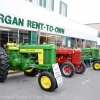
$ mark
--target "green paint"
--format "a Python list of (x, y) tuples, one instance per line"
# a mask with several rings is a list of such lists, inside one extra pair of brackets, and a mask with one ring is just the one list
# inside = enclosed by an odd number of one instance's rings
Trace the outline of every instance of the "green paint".
[(27, 27), (31, 27), (31, 21), (29, 19), (27, 22)]
[(57, 33), (63, 33), (64, 35), (64, 29), (57, 27), (55, 29), (56, 34)]
[(45, 24), (41, 23), (40, 23), (33, 21), (28, 20), (27, 23), (27, 27), (34, 28), (35, 29), (39, 29), (43, 30), (43, 25)]
[(68, 47), (68, 42), (70, 38), (71, 37), (67, 37), (66, 35), (65, 42), (66, 47)]
[(4, 15), (2, 14), (0, 14), (0, 19), (3, 24), (4, 22)]
[(24, 19), (18, 18), (19, 27), (20, 26), (24, 26)]
[(18, 22), (16, 17), (14, 17), (12, 23), (13, 24), (18, 25)]
[(5, 23), (10, 24), (11, 24), (11, 16), (7, 15), (5, 18)]
[(51, 26), (47, 24), (46, 25), (46, 30), (52, 32), (54, 31), (56, 33), (60, 33), (64, 34), (64, 29), (63, 28), (55, 27), (51, 25)]
[(10, 15), (3, 16), (5, 15), (1, 14), (0, 15), (0, 21), (3, 23), (10, 24), (11, 25), (24, 26), (24, 19), (19, 18), (15, 17), (12, 18)]
[(51, 33), (53, 30), (53, 26), (50, 26), (49, 29)]
[(49, 29), (49, 25), (46, 24), (47, 30), (48, 32)]
[(41, 30), (46, 29), (46, 31), (55, 32), (56, 33), (60, 33), (64, 34), (64, 29), (57, 27), (55, 27), (51, 25), (46, 24), (46, 25), (42, 23), (37, 22), (29, 20), (27, 20), (27, 27), (35, 29), (40, 29)]
[[(44, 30), (48, 32), (53, 32), (63, 34), (65, 33), (65, 30), (62, 28), (53, 26), (53, 25), (46, 24), (39, 22), (34, 21), (32, 20), (28, 20), (16, 17), (13, 17), (9, 15), (4, 16), (6, 15), (0, 13), (0, 23), (3, 23), (11, 25), (21, 26), (25, 26), (32, 29), (37, 29)], [(27, 23), (24, 23), (25, 22)]]
[(37, 42), (37, 32), (35, 31), (29, 31), (29, 35), (28, 40), (29, 44), (36, 44)]

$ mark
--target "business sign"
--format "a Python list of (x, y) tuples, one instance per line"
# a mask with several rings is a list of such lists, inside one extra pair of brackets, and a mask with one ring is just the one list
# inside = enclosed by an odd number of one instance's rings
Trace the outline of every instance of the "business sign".
[(48, 32), (64, 34), (65, 32), (66, 31), (62, 28), (55, 26), (40, 22), (35, 21), (33, 20), (21, 18), (15, 16), (9, 15), (5, 14), (7, 15), (0, 13), (0, 26), (1, 24), (8, 25), (6, 27), (10, 25), (10, 26), (14, 26), (16, 28), (20, 27), (20, 28), (24, 29), (22, 28), (26, 29), (24, 28), (28, 29), (27, 28), (32, 30), (36, 29), (35, 30), (41, 29), (40, 30)]

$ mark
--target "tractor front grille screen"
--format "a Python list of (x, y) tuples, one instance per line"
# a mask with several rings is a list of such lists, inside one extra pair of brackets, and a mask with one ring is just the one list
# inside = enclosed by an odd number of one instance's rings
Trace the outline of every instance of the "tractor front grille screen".
[(95, 57), (99, 57), (99, 50), (95, 50)]
[(81, 52), (76, 52), (75, 55), (75, 62), (79, 63), (81, 60)]
[(45, 49), (44, 52), (44, 64), (50, 64), (52, 58), (51, 57), (51, 50), (47, 49)]

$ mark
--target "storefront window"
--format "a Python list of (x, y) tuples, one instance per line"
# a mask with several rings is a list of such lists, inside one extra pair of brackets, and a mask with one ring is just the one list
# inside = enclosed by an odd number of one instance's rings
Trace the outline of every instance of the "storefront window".
[(28, 31), (24, 31), (22, 30), (18, 31), (17, 29), (12, 29), (6, 30), (6, 28), (0, 28), (0, 45), (2, 48), (4, 44), (11, 43), (19, 43), (17, 44), (22, 43), (28, 43)]
[(18, 36), (17, 32), (9, 32), (8, 36), (8, 40), (10, 41), (7, 42), (12, 42), (17, 43), (18, 41)]
[(77, 48), (77, 39), (75, 38), (71, 38), (71, 48)]
[(3, 45), (7, 43), (8, 41), (7, 34), (5, 33), (2, 34), (2, 32), (0, 32), (0, 46), (3, 47)]
[(19, 33), (19, 43), (28, 43), (28, 33)]
[(12, 42), (17, 43), (18, 41), (18, 36), (16, 32), (12, 32), (8, 31), (9, 32), (5, 31), (1, 31), (0, 34), (1, 32), (0, 37), (0, 46), (4, 46), (2, 45), (5, 44), (9, 42), (10, 44)]
[[(63, 43), (64, 37), (62, 36), (51, 34), (49, 34), (41, 33), (40, 38), (40, 44), (46, 44), (44, 43), (49, 44), (54, 44), (58, 46), (56, 47), (62, 47)], [(64, 42), (64, 44), (65, 44), (65, 43)]]
[(91, 46), (92, 48), (96, 48), (97, 46), (97, 45), (96, 41), (91, 41)]

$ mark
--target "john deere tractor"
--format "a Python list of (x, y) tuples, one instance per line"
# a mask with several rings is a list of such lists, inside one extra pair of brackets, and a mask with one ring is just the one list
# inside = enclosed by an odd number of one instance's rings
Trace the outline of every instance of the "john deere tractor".
[(100, 68), (99, 54), (99, 49), (97, 48), (83, 48), (81, 49), (82, 51), (82, 59), (85, 63), (86, 60), (90, 61), (90, 63), (93, 63), (92, 66), (94, 70), (99, 70)]
[[(0, 47), (0, 82), (2, 82), (6, 80), (8, 74), (8, 70), (17, 70), (24, 71), (24, 74), (28, 76), (34, 76), (36, 75), (41, 71), (38, 78), (38, 82), (41, 88), (46, 91), (52, 91), (56, 89), (58, 87), (63, 83), (61, 80), (62, 80), (60, 70), (57, 68), (59, 68), (56, 63), (56, 46), (51, 44), (52, 45), (17, 45), (14, 43), (7, 43), (7, 48), (5, 51), (4, 49)], [(56, 74), (57, 73), (59, 74)], [(59, 81), (60, 80), (60, 83)]]

